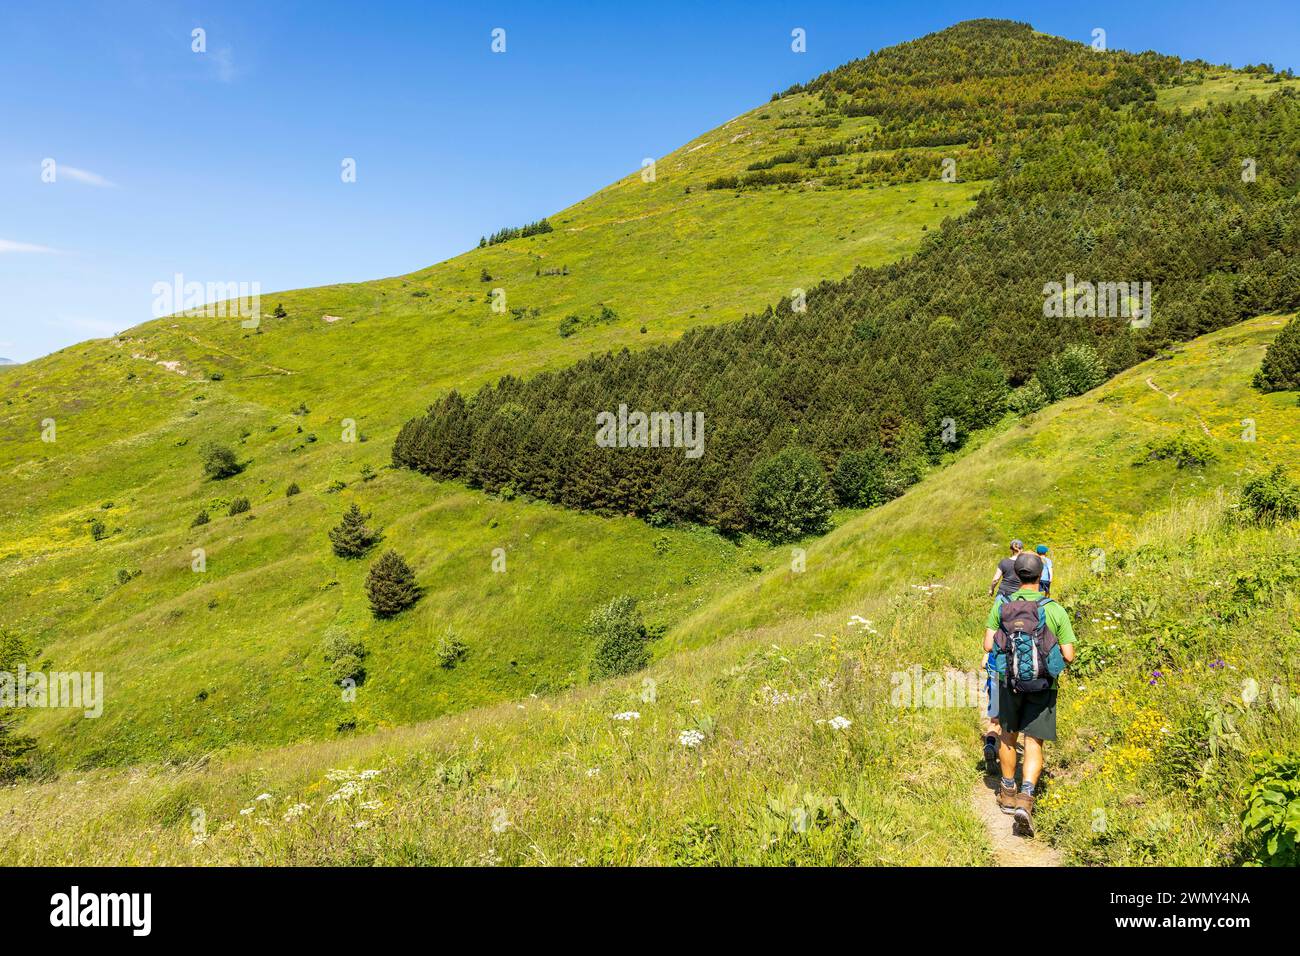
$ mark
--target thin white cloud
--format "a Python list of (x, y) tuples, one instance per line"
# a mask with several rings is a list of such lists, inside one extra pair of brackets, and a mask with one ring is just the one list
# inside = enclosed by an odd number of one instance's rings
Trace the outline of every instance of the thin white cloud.
[(211, 56), (212, 61), (215, 65), (217, 80), (223, 83), (231, 83), (239, 73), (233, 62), (233, 57), (231, 48), (227, 46), (216, 50)]
[(116, 188), (117, 184), (96, 173), (76, 167), (61, 164), (56, 167), (58, 177), (65, 178), (87, 185), (103, 188)]
[(58, 250), (43, 245), (0, 239), (0, 254), (15, 253), (57, 254)]

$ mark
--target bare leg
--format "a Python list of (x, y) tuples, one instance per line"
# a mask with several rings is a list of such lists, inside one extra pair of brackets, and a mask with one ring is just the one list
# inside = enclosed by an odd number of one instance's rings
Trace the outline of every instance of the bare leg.
[(1024, 746), (1023, 781), (1036, 785), (1040, 776), (1043, 764), (1043, 740), (1026, 734)]
[(1002, 777), (1014, 780), (1017, 757), (1015, 746), (1018, 734), (1005, 732), (1000, 735), (999, 754), (999, 759)]

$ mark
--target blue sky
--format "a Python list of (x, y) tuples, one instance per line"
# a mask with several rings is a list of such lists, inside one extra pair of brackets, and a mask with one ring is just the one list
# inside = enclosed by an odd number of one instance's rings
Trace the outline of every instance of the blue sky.
[[(84, 339), (112, 334), (149, 319), (153, 284), (178, 274), (202, 282), (260, 282), (263, 292), (406, 273), (471, 248), (481, 234), (553, 213), (785, 88), (869, 52), (976, 16), (1028, 20), (1040, 30), (1087, 42), (1100, 25), (1112, 48), (1147, 49), (1238, 65), (1263, 61), (1300, 70), (1300, 3), (1230, 5), (1179, 2), (1050, 4), (929, 2), (448, 4), (433, 2), (58, 2), (0, 5), (0, 356), (24, 361)], [(793, 28), (807, 30), (807, 53), (790, 51)], [(491, 53), (491, 30), (506, 30), (506, 53)], [(356, 159), (357, 182), (340, 181), (343, 159)], [(191, 51), (194, 28), (206, 30), (206, 53)], [(45, 159), (55, 160), (56, 182), (41, 182)]]

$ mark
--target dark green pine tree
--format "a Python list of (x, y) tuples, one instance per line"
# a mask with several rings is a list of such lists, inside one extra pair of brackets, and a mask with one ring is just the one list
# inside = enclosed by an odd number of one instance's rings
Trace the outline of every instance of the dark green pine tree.
[(373, 614), (379, 618), (392, 617), (413, 604), (420, 596), (413, 572), (405, 560), (395, 551), (390, 549), (382, 555), (369, 570), (365, 586)]
[(335, 554), (341, 557), (361, 557), (378, 541), (378, 535), (367, 526), (366, 522), (369, 516), (363, 513), (354, 502), (344, 515), (340, 523), (328, 532), (331, 543)]

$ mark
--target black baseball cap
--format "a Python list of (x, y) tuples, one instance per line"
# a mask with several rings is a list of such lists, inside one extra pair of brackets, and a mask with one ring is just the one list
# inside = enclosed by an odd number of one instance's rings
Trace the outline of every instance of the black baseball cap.
[(1043, 570), (1043, 563), (1041, 558), (1035, 553), (1023, 551), (1014, 559), (1014, 569), (1017, 576), (1022, 583), (1035, 581), (1040, 578)]

